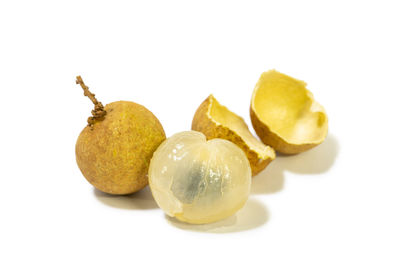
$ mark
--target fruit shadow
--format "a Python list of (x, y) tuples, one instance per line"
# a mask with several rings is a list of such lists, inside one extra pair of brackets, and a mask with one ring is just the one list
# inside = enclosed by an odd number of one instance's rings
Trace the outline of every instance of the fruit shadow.
[(249, 198), (244, 207), (235, 214), (223, 220), (214, 223), (206, 224), (195, 225), (181, 222), (174, 218), (167, 215), (165, 215), (168, 222), (173, 226), (183, 230), (187, 230), (197, 232), (214, 233), (218, 234), (225, 233), (229, 233), (240, 232), (250, 230), (261, 226), (265, 224), (269, 219), (269, 214), (268, 210), (264, 204), (252, 198)]
[(93, 190), (94, 196), (102, 203), (108, 206), (121, 209), (137, 210), (154, 209), (159, 208), (154, 199), (148, 186), (145, 187), (145, 188), (133, 194), (120, 196), (107, 194), (100, 191), (96, 189)]
[(305, 175), (314, 175), (327, 172), (334, 164), (339, 152), (339, 144), (336, 138), (331, 134), (329, 134), (323, 143), (316, 147), (308, 151), (294, 155), (287, 155), (277, 154), (277, 158), (263, 171), (253, 178), (252, 191), (253, 194), (270, 194), (278, 192), (282, 190), (284, 186), (284, 173), (287, 171), (294, 173)]

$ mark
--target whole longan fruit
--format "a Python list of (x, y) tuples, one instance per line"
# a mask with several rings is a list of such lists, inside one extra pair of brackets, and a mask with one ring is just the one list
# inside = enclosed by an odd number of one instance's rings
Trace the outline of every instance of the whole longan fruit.
[(76, 161), (84, 177), (95, 187), (99, 190), (110, 194), (121, 195), (133, 193), (145, 187), (148, 183), (148, 170), (150, 161), (154, 152), (157, 148), (166, 138), (163, 128), (158, 119), (147, 109), (143, 106), (133, 102), (127, 101), (119, 101), (108, 104), (104, 107), (95, 97), (84, 83), (80, 76), (78, 76), (76, 83), (81, 85), (84, 90), (84, 94), (90, 98), (96, 107), (92, 112), (93, 116), (88, 118), (88, 124), (81, 132), (76, 143)]

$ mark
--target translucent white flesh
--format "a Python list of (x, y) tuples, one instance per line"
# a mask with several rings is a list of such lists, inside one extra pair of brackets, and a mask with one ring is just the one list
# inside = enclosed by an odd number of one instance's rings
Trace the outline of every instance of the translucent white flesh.
[(249, 163), (243, 151), (233, 143), (222, 139), (214, 139), (207, 141), (205, 136), (201, 133), (193, 131), (177, 133), (163, 142), (154, 154), (150, 164), (149, 173), (149, 182), (152, 193), (157, 203), (168, 215), (189, 223), (210, 223), (231, 216), (245, 204), (249, 195), (251, 183), (251, 171)]

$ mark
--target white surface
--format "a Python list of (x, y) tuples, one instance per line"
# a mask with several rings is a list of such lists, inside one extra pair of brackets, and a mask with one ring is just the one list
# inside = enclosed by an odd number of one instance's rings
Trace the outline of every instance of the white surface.
[[(400, 238), (399, 109), (399, 81), (400, 53), (398, 1), (242, 1), (203, 1), (196, 3), (188, 1), (107, 1), (0, 1), (0, 70), (1, 132), (0, 201), (1, 209), (0, 232), (0, 266), (169, 266), (379, 266), (400, 266)], [(298, 156), (280, 157), (254, 180), (250, 201), (236, 216), (214, 225), (189, 226), (167, 219), (154, 202), (148, 189), (129, 197), (110, 197), (96, 191), (84, 179), (75, 162), (74, 147), (77, 136), (85, 124), (93, 106), (74, 82), (79, 73), (104, 104), (117, 100), (130, 100), (145, 105), (160, 119), (168, 136), (190, 128), (192, 117), (198, 105), (211, 93), (223, 104), (250, 122), (248, 111), (252, 90), (261, 73), (272, 68), (308, 82), (308, 87), (327, 110), (330, 121), (330, 135), (322, 146)]]

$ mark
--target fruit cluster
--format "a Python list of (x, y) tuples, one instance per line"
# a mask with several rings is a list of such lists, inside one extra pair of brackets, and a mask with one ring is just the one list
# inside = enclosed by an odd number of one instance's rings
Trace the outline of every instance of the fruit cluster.
[(95, 106), (87, 125), (79, 135), (76, 145), (76, 161), (83, 175), (94, 187), (106, 193), (118, 195), (131, 194), (143, 188), (148, 184), (157, 203), (167, 214), (185, 222), (197, 224), (214, 222), (232, 215), (245, 204), (250, 193), (251, 179), (275, 159), (275, 151), (285, 154), (296, 154), (307, 150), (323, 142), (328, 132), (328, 119), (323, 107), (315, 101), (311, 92), (307, 90), (305, 82), (298, 80), (276, 71), (272, 70), (262, 74), (252, 94), (250, 108), (251, 121), (255, 130), (261, 141), (252, 135), (244, 120), (221, 104), (211, 95), (199, 105), (192, 122), (192, 131), (178, 133), (167, 139), (162, 126), (156, 117), (145, 107), (129, 101), (121, 101), (110, 103), (104, 107), (94, 96), (79, 75), (76, 82), (83, 88), (85, 96), (89, 97)]

